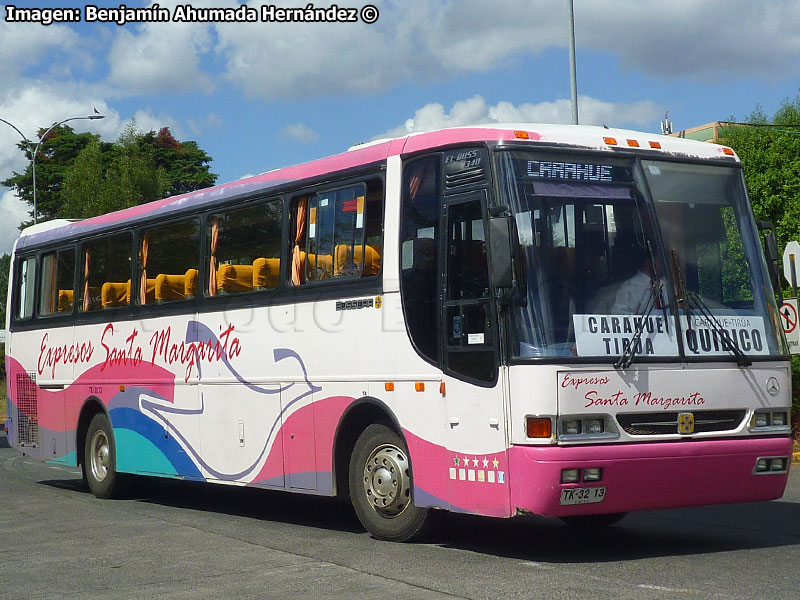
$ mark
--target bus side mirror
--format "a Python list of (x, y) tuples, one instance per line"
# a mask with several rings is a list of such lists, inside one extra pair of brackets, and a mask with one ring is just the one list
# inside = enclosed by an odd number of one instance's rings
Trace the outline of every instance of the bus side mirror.
[(510, 288), (513, 284), (513, 269), (512, 258), (514, 246), (513, 242), (515, 238), (515, 219), (511, 216), (496, 216), (489, 219), (489, 268), (492, 281), (497, 288)]

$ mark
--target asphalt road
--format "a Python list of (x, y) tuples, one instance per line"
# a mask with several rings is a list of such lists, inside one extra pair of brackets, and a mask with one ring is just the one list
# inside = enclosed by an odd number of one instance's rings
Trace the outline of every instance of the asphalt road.
[(800, 468), (794, 471), (783, 500), (767, 503), (634, 513), (613, 528), (590, 534), (537, 516), (502, 520), (450, 514), (427, 544), (396, 544), (377, 541), (365, 534), (347, 505), (328, 499), (228, 487), (142, 481), (129, 500), (97, 501), (81, 483), (79, 471), (37, 463), (8, 448), (0, 436), (0, 598), (155, 598), (162, 599), (325, 598), (448, 598), (647, 599), (651, 598), (800, 599)]

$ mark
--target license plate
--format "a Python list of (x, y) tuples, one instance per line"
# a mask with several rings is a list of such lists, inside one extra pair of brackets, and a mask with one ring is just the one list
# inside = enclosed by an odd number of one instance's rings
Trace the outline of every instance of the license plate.
[(579, 504), (598, 503), (604, 500), (606, 489), (605, 487), (593, 487), (589, 488), (573, 488), (561, 489), (560, 505), (572, 505)]

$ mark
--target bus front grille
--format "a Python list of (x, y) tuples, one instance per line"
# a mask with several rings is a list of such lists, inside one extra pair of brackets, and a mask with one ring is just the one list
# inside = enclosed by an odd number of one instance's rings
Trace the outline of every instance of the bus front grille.
[[(629, 413), (617, 415), (617, 421), (626, 433), (633, 435), (655, 435), (674, 434), (678, 433), (678, 422), (681, 412), (675, 411), (653, 413)], [(746, 415), (747, 410), (707, 410), (705, 411), (691, 411), (694, 416), (694, 433), (718, 432), (734, 430), (740, 426)]]
[(15, 384), (15, 399), (18, 413), (17, 424), (17, 440), (19, 444), (29, 446), (39, 445), (38, 408), (38, 397), (35, 373), (17, 373)]

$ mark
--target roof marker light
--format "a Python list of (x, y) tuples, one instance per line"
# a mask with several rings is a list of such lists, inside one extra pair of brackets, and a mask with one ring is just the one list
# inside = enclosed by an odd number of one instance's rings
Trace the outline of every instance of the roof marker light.
[(514, 134), (515, 138), (520, 139), (529, 139), (529, 133), (526, 131), (514, 131)]
[(656, 141), (649, 141), (649, 144), (650, 148), (655, 149), (661, 149), (661, 143)]
[(731, 156), (735, 156), (735, 155), (734, 151), (730, 148), (726, 147), (723, 147), (722, 152), (726, 155)]
[(626, 141), (628, 146), (630, 147), (634, 147), (638, 148), (639, 147), (639, 143), (637, 140), (633, 139), (627, 139)]
[(603, 137), (604, 142), (608, 145), (612, 146), (616, 146), (617, 145), (617, 141), (615, 138), (611, 137)]

